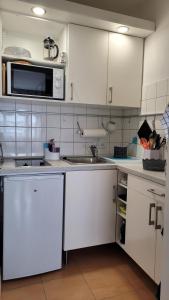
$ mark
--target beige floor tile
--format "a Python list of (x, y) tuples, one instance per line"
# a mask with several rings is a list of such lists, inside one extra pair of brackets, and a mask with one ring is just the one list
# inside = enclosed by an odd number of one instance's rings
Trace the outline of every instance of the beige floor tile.
[(60, 270), (55, 271), (43, 274), (42, 276), (41, 274), (42, 282), (50, 281), (51, 280), (55, 280), (63, 278), (67, 278), (75, 276), (79, 274), (80, 274), (80, 272), (78, 268), (75, 264), (71, 262), (70, 264), (63, 266), (64, 267)]
[(94, 298), (90, 290), (87, 285), (83, 279), (83, 277), (79, 275), (68, 278), (64, 278), (45, 282), (43, 284), (47, 298), (47, 300), (94, 300)]
[(121, 274), (119, 270), (110, 268), (100, 270), (87, 272), (83, 273), (83, 275), (88, 285), (92, 291), (95, 296), (98, 300), (118, 295), (121, 293), (125, 293), (134, 290), (133, 286), (129, 283), (126, 276)]
[(3, 291), (10, 290), (22, 287), (31, 285), (41, 283), (41, 277), (39, 276), (31, 276), (33, 277), (29, 277), (21, 279), (14, 280), (4, 281), (2, 285), (2, 289)]
[(7, 290), (2, 292), (2, 300), (46, 300), (45, 295), (42, 284), (34, 284), (32, 285), (31, 285), (7, 291)]

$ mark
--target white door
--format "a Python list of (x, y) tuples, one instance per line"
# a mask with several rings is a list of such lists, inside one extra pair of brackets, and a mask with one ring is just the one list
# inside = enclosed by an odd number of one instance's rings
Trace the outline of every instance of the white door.
[[(139, 192), (129, 188), (127, 198), (127, 206), (126, 229), (126, 251), (151, 278), (154, 279), (155, 254), (156, 242), (155, 219), (155, 203), (153, 199), (147, 197), (143, 194), (139, 193)], [(152, 225), (149, 225), (150, 221), (152, 221)]]
[(4, 186), (4, 217), (3, 240), (3, 280), (28, 276), (43, 273), (61, 268), (62, 246), (63, 192), (63, 175), (56, 176), (52, 176), (34, 176), (12, 177), (5, 179)]
[(114, 106), (133, 107), (140, 107), (141, 103), (142, 72), (143, 54), (143, 39), (120, 34), (116, 33), (109, 33), (109, 50), (108, 73), (108, 86), (107, 103)]
[(74, 25), (69, 25), (68, 44), (68, 69), (67, 98), (66, 96), (67, 101), (89, 104), (106, 104), (107, 90), (107, 71), (108, 49), (108, 33), (104, 31), (82, 26)]
[(71, 172), (66, 174), (66, 182), (65, 205), (65, 215), (64, 238), (64, 251), (108, 243), (115, 242), (115, 212), (116, 208), (113, 200), (114, 196), (113, 188), (116, 184), (117, 178), (116, 171), (108, 170), (98, 170), (94, 171), (83, 171)]

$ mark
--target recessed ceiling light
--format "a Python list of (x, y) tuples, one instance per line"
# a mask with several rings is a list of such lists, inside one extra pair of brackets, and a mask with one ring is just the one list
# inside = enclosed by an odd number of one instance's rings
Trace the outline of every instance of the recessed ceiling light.
[(129, 30), (130, 29), (126, 26), (119, 26), (121, 27), (117, 27), (119, 28), (117, 29), (119, 33), (123, 33), (123, 34), (128, 32)]
[(35, 15), (42, 16), (46, 13), (45, 9), (41, 7), (33, 7), (32, 10)]

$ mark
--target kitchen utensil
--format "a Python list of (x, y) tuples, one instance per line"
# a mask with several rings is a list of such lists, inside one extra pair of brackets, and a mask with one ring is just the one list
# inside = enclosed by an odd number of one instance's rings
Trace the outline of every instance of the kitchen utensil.
[(150, 133), (151, 135), (152, 131), (147, 121), (145, 120), (141, 126), (137, 134), (138, 134), (138, 135), (140, 139), (143, 138), (144, 138), (148, 141), (149, 141)]
[(150, 148), (150, 142), (146, 140), (148, 139), (145, 138), (141, 138), (140, 140), (140, 144), (141, 144), (143, 148), (149, 150)]
[(44, 59), (47, 60), (52, 61), (56, 59), (58, 57), (59, 53), (59, 48), (58, 46), (52, 38), (48, 37), (46, 39), (45, 38), (43, 42), (44, 44)]

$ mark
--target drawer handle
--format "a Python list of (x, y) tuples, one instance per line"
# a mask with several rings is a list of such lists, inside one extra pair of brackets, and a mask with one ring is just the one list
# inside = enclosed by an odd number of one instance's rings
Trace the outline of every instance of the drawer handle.
[(150, 205), (149, 212), (149, 225), (152, 226), (150, 225), (155, 225), (155, 221), (153, 220), (152, 219), (152, 209), (155, 208), (155, 203), (151, 203)]
[(161, 206), (157, 206), (156, 209), (156, 216), (155, 229), (157, 230), (161, 230), (162, 228), (162, 227), (159, 223), (158, 225), (158, 220), (159, 212), (162, 211), (162, 207)]
[(113, 87), (110, 87), (109, 90), (110, 94), (110, 98), (108, 102), (109, 102), (110, 105), (112, 103), (113, 91)]
[(71, 101), (73, 101), (73, 83), (71, 83)]
[(165, 197), (165, 193), (162, 193), (160, 194), (154, 191), (156, 190), (153, 189), (148, 189), (147, 191), (153, 194), (161, 197)]

